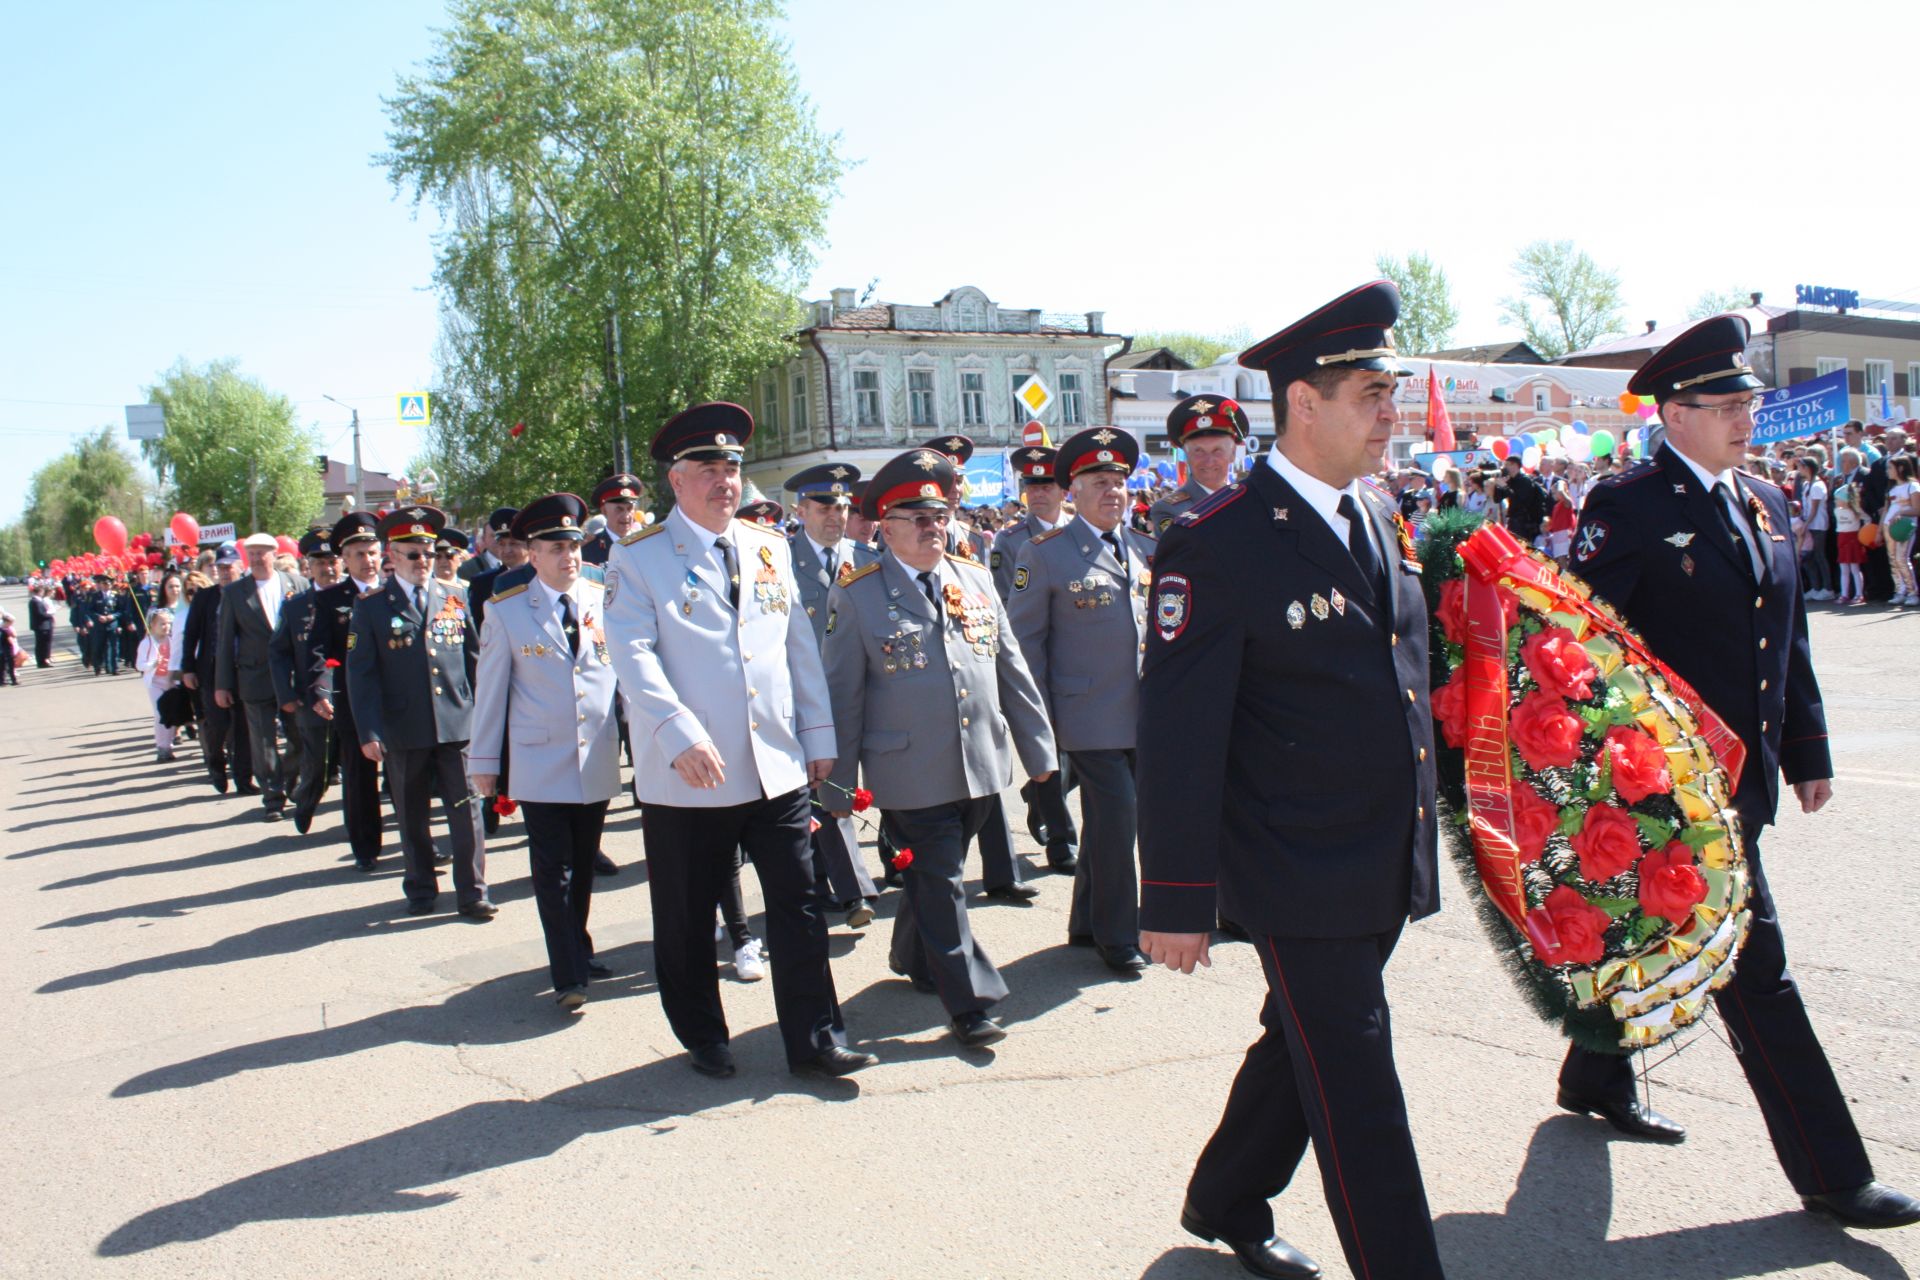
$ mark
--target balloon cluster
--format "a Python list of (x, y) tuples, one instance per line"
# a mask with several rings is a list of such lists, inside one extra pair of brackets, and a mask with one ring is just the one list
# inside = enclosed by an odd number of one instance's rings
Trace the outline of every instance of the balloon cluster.
[[(1501, 460), (1517, 456), (1527, 470), (1534, 470), (1548, 457), (1583, 463), (1595, 458), (1616, 455), (1623, 446), (1632, 459), (1644, 458), (1650, 427), (1639, 427), (1626, 432), (1623, 439), (1608, 429), (1593, 429), (1585, 421), (1576, 419), (1568, 425), (1507, 436), (1482, 437), (1478, 445)], [(1639, 417), (1648, 418), (1655, 411), (1650, 401), (1642, 404), (1637, 397), (1632, 397)], [(1629, 396), (1622, 396), (1623, 409)]]

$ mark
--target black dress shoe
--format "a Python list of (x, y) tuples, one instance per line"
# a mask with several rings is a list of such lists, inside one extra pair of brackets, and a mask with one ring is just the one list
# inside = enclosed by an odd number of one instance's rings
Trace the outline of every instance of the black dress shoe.
[(954, 1035), (965, 1045), (971, 1047), (981, 1047), (1003, 1040), (1008, 1033), (996, 1022), (981, 1010), (958, 1015), (952, 1019), (950, 1025)]
[(1048, 844), (1046, 851), (1047, 868), (1052, 872), (1062, 874), (1072, 874), (1076, 871), (1078, 863), (1077, 849), (1072, 845), (1063, 842), (1056, 844)]
[(376, 859), (361, 859), (355, 858), (355, 871), (364, 874), (372, 874), (376, 869)]
[(1878, 1181), (1870, 1181), (1850, 1190), (1801, 1197), (1808, 1210), (1833, 1217), (1844, 1225), (1865, 1229), (1884, 1229), (1912, 1225), (1920, 1221), (1920, 1200)]
[(491, 921), (498, 913), (498, 907), (490, 901), (484, 899), (460, 905), (457, 910), (461, 916), (481, 921)]
[(434, 909), (434, 902), (430, 900), (409, 900), (406, 910), (409, 916), (421, 916), (431, 913)]
[(261, 788), (249, 781), (235, 784), (235, 793), (242, 796), (253, 796), (261, 794)]
[(619, 874), (620, 868), (603, 852), (596, 851), (593, 862), (593, 871), (596, 876), (613, 876)]
[(841, 1078), (878, 1063), (877, 1057), (871, 1054), (854, 1051), (835, 1045), (810, 1059), (790, 1065), (790, 1069), (793, 1075), (823, 1078)]
[(283, 810), (276, 808), (263, 809), (262, 820), (266, 822), (275, 823), (282, 821), (284, 817)]
[(1103, 961), (1109, 969), (1122, 974), (1134, 974), (1151, 968), (1151, 962), (1137, 946), (1122, 946), (1118, 947), (1100, 947), (1099, 952)]
[(497, 833), (500, 822), (500, 816), (489, 803), (483, 810), (483, 832), (487, 835), (493, 835)]
[(1605, 1120), (1621, 1133), (1634, 1137), (1662, 1143), (1675, 1144), (1685, 1141), (1686, 1129), (1675, 1122), (1631, 1097), (1623, 1100), (1582, 1098), (1563, 1088), (1558, 1091), (1557, 1100), (1559, 1106), (1570, 1112), (1595, 1115)]
[(229, 792), (229, 781), (225, 774), (221, 773), (213, 776), (211, 781), (218, 794), (225, 795)]
[(997, 886), (985, 890), (985, 896), (989, 898), (1014, 901), (1026, 901), (1039, 897), (1038, 889), (1023, 883)]
[(1319, 1276), (1321, 1272), (1317, 1262), (1276, 1235), (1264, 1240), (1236, 1240), (1224, 1238), (1202, 1218), (1189, 1203), (1184, 1205), (1180, 1218), (1181, 1226), (1191, 1234), (1207, 1242), (1219, 1241), (1229, 1247), (1247, 1271), (1257, 1276), (1286, 1280)]
[(583, 1006), (587, 998), (587, 991), (584, 986), (574, 985), (562, 989), (556, 992), (556, 1002), (565, 1010), (569, 1012), (577, 1011)]
[(314, 816), (313, 811), (305, 808), (296, 808), (294, 816), (294, 824), (297, 831), (301, 834), (307, 834), (310, 830)]
[(450, 852), (437, 852), (434, 853), (432, 860), (434, 865), (439, 866), (450, 864), (453, 860)]
[(723, 1043), (689, 1049), (690, 1066), (698, 1073), (715, 1078), (727, 1078), (736, 1075), (736, 1066), (729, 1047)]

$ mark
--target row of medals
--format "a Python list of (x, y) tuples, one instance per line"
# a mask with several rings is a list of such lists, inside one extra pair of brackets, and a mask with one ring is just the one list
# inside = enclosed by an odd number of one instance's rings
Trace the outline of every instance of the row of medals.
[[(1344, 616), (1347, 602), (1339, 590), (1333, 587), (1330, 600), (1316, 592), (1309, 601), (1312, 613), (1316, 620), (1323, 621), (1327, 620), (1331, 611)], [(1304, 626), (1307, 610), (1297, 599), (1288, 605), (1286, 616), (1290, 628), (1297, 630)]]
[(1120, 585), (1096, 574), (1084, 579), (1074, 579), (1067, 584), (1067, 590), (1075, 596), (1073, 603), (1076, 608), (1110, 606), (1114, 601), (1114, 592)]

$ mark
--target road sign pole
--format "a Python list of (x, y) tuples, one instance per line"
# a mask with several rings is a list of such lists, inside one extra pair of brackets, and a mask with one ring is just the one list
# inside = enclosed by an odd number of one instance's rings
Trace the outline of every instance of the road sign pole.
[(356, 511), (365, 509), (364, 472), (362, 465), (360, 424), (357, 409), (353, 409), (352, 416), (354, 485), (354, 507)]

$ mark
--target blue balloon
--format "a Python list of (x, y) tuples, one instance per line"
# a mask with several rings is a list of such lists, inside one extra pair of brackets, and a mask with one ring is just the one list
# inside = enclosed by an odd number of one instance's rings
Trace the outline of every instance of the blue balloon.
[(1534, 446), (1537, 442), (1531, 433), (1521, 433), (1511, 438), (1510, 447), (1516, 452), (1522, 452), (1526, 449)]
[(1577, 434), (1585, 435), (1589, 433), (1590, 429), (1587, 423), (1582, 420), (1576, 419), (1572, 421), (1571, 425)]

